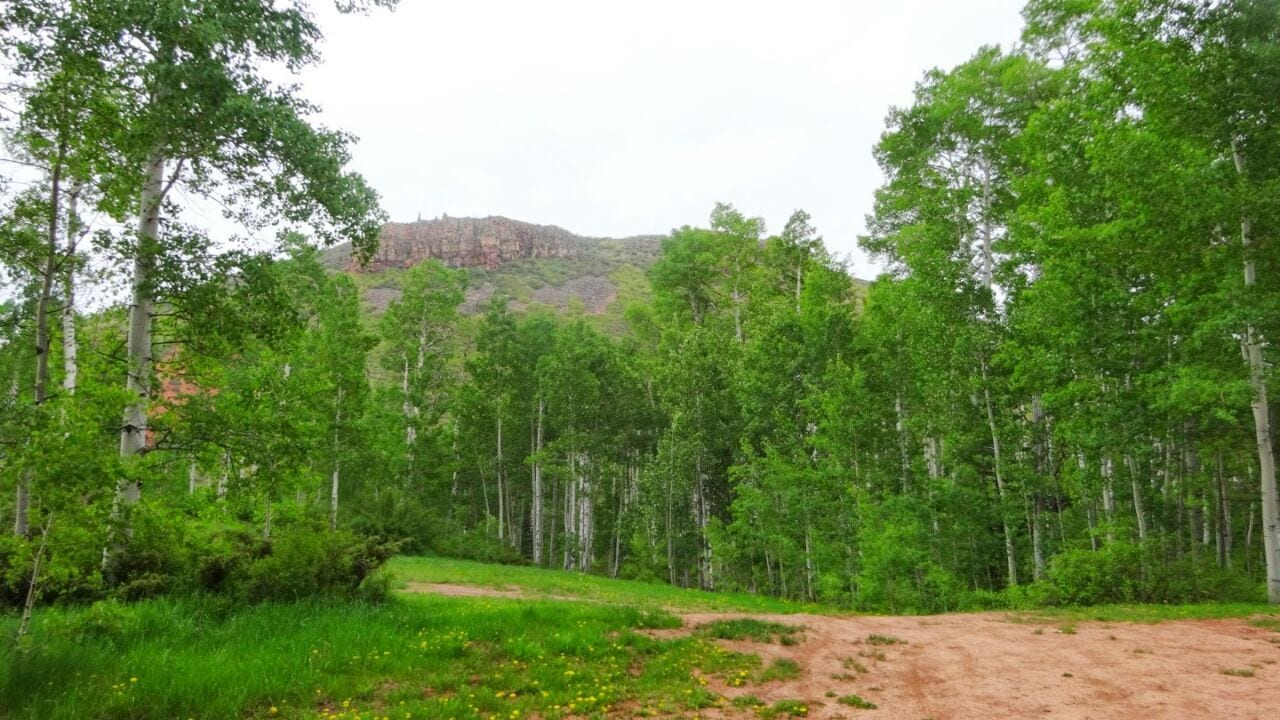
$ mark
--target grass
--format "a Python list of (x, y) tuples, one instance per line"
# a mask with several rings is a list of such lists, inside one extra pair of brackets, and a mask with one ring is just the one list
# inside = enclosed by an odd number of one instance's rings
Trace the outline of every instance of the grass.
[(1269, 618), (1259, 618), (1250, 621), (1250, 624), (1254, 626), (1280, 633), (1280, 617), (1271, 617)]
[(1191, 619), (1213, 619), (1244, 618), (1252, 616), (1266, 616), (1280, 624), (1280, 618), (1276, 606), (1262, 603), (1197, 603), (1181, 605), (1144, 604), (1126, 605), (1107, 605), (1088, 607), (1050, 608), (1011, 613), (1008, 619), (1017, 622), (1049, 624), (1092, 621), (1109, 622), (1158, 623), (1168, 621)]
[(505, 589), (516, 589), (533, 596), (566, 597), (608, 603), (688, 611), (744, 612), (784, 614), (805, 613), (833, 614), (836, 610), (828, 606), (795, 603), (757, 595), (714, 592), (679, 588), (664, 584), (612, 579), (599, 576), (522, 566), (507, 566), (435, 557), (400, 557), (391, 562), (390, 567), (403, 589), (409, 582), (462, 584)]
[[(29, 644), (19, 651), (9, 642), (18, 618), (0, 614), (0, 718), (66, 720), (86, 717), (127, 720), (186, 718), (436, 718), (479, 720), (594, 718), (615, 714), (673, 718), (731, 704), (705, 687), (715, 677), (732, 687), (795, 675), (800, 666), (777, 663), (762, 668), (759, 657), (718, 648), (714, 638), (733, 637), (800, 642), (799, 627), (753, 619), (712, 624), (690, 636), (659, 640), (640, 630), (678, 627), (681, 621), (664, 610), (789, 613), (833, 610), (742, 594), (720, 594), (554, 571), (432, 558), (398, 558), (391, 565), (402, 588), (411, 582), (452, 583), (515, 589), (534, 599), (454, 598), (403, 592), (384, 605), (312, 602), (244, 607), (209, 598), (162, 599), (126, 605), (108, 603), (87, 607), (38, 609)], [(1248, 617), (1257, 627), (1280, 630), (1280, 613), (1269, 605), (1124, 606), (1052, 611), (1012, 619), (1057, 624), (1091, 621), (1155, 622), (1185, 618)], [(810, 711), (804, 702), (785, 700), (770, 705), (743, 699), (764, 718), (801, 717)], [(878, 645), (895, 643), (898, 638), (871, 636), (843, 670), (866, 673), (858, 659), (885, 660)], [(1254, 669), (1222, 671), (1248, 678)], [(564, 602), (562, 596), (590, 602)]]
[(781, 644), (788, 645), (797, 644), (794, 633), (800, 631), (802, 627), (748, 618), (725, 619), (702, 624), (695, 629), (695, 634), (704, 637), (731, 640), (749, 640), (762, 643), (772, 643), (776, 636)]
[[(678, 619), (663, 613), (610, 605), (407, 596), (382, 606), (309, 603), (234, 608), (207, 599), (157, 600), (125, 606), (49, 610), (39, 614), (29, 651), (21, 654), (5, 642), (0, 651), (0, 716), (8, 718), (304, 718), (439, 717), (444, 718), (597, 716), (623, 705), (662, 715), (679, 714), (728, 702), (702, 688), (698, 676), (732, 677), (759, 668), (759, 657), (726, 651), (702, 638), (653, 639), (635, 630), (678, 625)], [(0, 618), (0, 634), (12, 634), (16, 618)]]
[(765, 720), (773, 720), (777, 718), (794, 717), (803, 717), (808, 714), (809, 708), (807, 704), (799, 700), (784, 699), (777, 701), (771, 706), (758, 709), (757, 714)]
[(776, 658), (769, 666), (762, 670), (758, 677), (758, 682), (763, 683), (774, 681), (789, 680), (793, 680), (799, 678), (801, 674), (801, 668), (799, 664), (793, 660), (785, 658)]
[(860, 697), (859, 695), (854, 694), (843, 696), (838, 698), (838, 702), (845, 705), (859, 709), (876, 709), (877, 705)]
[(867, 673), (868, 669), (863, 664), (853, 657), (844, 657), (840, 659), (842, 667), (847, 670), (853, 670), (861, 674)]
[(906, 644), (903, 640), (894, 636), (873, 633), (867, 636), (866, 642), (871, 645), (875, 645), (884, 646), (898, 644)]
[(1219, 670), (1221, 674), (1236, 677), (1252, 678), (1255, 674), (1255, 670), (1252, 668), (1223, 668)]

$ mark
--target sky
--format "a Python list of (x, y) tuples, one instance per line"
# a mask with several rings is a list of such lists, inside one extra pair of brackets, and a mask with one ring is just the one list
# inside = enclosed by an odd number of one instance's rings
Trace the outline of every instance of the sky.
[(300, 76), (302, 95), (322, 106), (319, 122), (358, 135), (352, 163), (380, 193), (392, 219), (498, 215), (561, 227), (582, 235), (616, 237), (667, 232), (682, 225), (705, 225), (716, 201), (729, 202), (748, 215), (764, 217), (770, 232), (778, 232), (794, 209), (806, 209), (832, 252), (851, 258), (855, 275), (873, 277), (877, 268), (855, 249), (882, 175), (871, 154), (890, 107), (910, 105), (914, 85), (931, 67), (951, 68), (987, 44), (1011, 45), (1019, 35), (1023, 0), (667, 1), (624, 2), (553, 0), (402, 0), (397, 11), (345, 17), (319, 2), (323, 61)]

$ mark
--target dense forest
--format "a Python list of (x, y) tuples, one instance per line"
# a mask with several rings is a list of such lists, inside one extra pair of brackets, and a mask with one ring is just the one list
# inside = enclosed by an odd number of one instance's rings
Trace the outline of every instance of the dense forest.
[[(802, 210), (772, 232), (746, 208), (717, 204), (706, 223), (672, 230), (645, 280), (607, 328), (580, 312), (514, 311), (499, 294), (475, 314), (460, 313), (469, 274), (428, 261), (402, 273), (400, 298), (371, 316), (351, 275), (324, 266), (319, 248), (347, 240), (367, 258), (384, 219), (374, 190), (347, 169), (352, 138), (313, 124), (314, 109), (267, 68), (297, 69), (315, 61), (319, 33), (302, 4), (244, 1), (33, 0), (0, 8), (0, 47), (11, 76), (0, 111), (11, 169), (0, 225), (0, 477), (8, 535), (0, 541), (0, 601), (11, 607), (202, 590), (253, 599), (379, 592), (378, 564), (396, 552), (443, 554), (902, 612), (1016, 605), (1280, 598), (1280, 512), (1276, 491), (1273, 339), (1280, 335), (1280, 13), (1274, 0), (1031, 0), (1021, 45), (980, 49), (962, 66), (925, 74), (910, 106), (891, 110), (875, 154), (886, 176), (860, 244), (888, 269), (868, 287), (855, 281)], [(255, 237), (279, 232), (271, 248), (215, 239), (188, 205), (217, 206)], [(370, 11), (385, 1), (344, 3), (349, 11)]]

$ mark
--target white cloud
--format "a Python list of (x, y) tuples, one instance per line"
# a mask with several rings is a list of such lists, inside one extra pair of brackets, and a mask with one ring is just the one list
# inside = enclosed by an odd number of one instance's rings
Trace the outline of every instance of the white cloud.
[[(625, 5), (617, 2), (482, 0), (455, 2), (403, 1), (398, 11), (351, 18), (324, 10), (325, 62), (302, 76), (304, 94), (324, 107), (322, 122), (359, 135), (354, 164), (380, 191), (393, 218), (500, 214), (534, 222), (558, 224), (580, 234), (614, 236), (665, 231), (682, 224), (703, 224), (715, 200), (731, 201), (746, 213), (763, 215), (776, 231), (795, 208), (807, 208), (834, 251), (851, 254), (881, 175), (870, 154), (890, 105), (909, 103), (913, 86), (928, 68), (955, 66), (985, 44), (1010, 44), (1020, 29), (1020, 0), (871, 0), (840, 2), (651, 1)], [(862, 276), (874, 273), (863, 257), (855, 265)]]

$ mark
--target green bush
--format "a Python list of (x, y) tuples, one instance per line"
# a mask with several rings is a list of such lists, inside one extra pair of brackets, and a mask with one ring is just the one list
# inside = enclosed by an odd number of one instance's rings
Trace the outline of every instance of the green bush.
[(1090, 605), (1114, 603), (1185, 603), (1216, 600), (1237, 600), (1246, 601), (1258, 599), (1255, 585), (1240, 574), (1219, 568), (1208, 558), (1186, 557), (1172, 561), (1159, 540), (1146, 543), (1111, 542), (1096, 550), (1085, 548), (1065, 551), (1050, 559), (1045, 580), (1032, 592), (1038, 594), (1039, 605)]
[(375, 497), (364, 497), (349, 524), (353, 531), (362, 535), (383, 537), (400, 543), (402, 552), (409, 554), (422, 554), (435, 546), (437, 537), (446, 534), (442, 529), (448, 527), (449, 523), (435, 508), (429, 507), (422, 502), (421, 495), (396, 488), (385, 488)]
[(245, 577), (238, 591), (250, 602), (285, 601), (327, 596), (353, 597), (360, 593), (362, 583), (398, 551), (398, 544), (384, 542), (376, 538), (362, 538), (346, 531), (323, 532), (295, 530), (273, 537), (267, 554), (247, 565)]
[[(182, 513), (144, 503), (130, 509), (124, 523), (110, 539), (104, 532), (88, 532), (70, 523), (54, 527), (41, 565), (39, 603), (85, 603), (109, 598), (129, 602), (167, 595), (198, 594), (226, 597), (233, 602), (278, 601), (317, 597), (357, 597), (371, 601), (387, 597), (391, 580), (376, 573), (401, 547), (400, 543), (344, 531), (332, 531), (297, 518), (280, 524), (272, 540), (263, 540), (258, 529), (216, 509), (201, 517), (199, 506)], [(20, 608), (25, 598), (38, 541), (4, 535), (0, 537), (0, 605)], [(108, 548), (107, 563), (103, 564), (103, 547)]]
[[(67, 522), (54, 526), (42, 560), (38, 585), (40, 603), (61, 602), (89, 602), (102, 596), (105, 587), (101, 574), (102, 538), (79, 524)], [(6, 534), (0, 534), (0, 607), (19, 608), (25, 601), (34, 558), (40, 545), (40, 538), (25, 539)]]
[(440, 533), (431, 545), (431, 552), (439, 555), (488, 563), (511, 564), (521, 564), (525, 562), (520, 552), (505, 542), (498, 540), (495, 534), (482, 527), (471, 529), (463, 529), (459, 526), (455, 526), (451, 529)]
[(862, 506), (864, 522), (859, 532), (859, 541), (862, 549), (861, 566), (857, 578), (856, 604), (860, 609), (890, 613), (946, 612), (963, 607), (966, 591), (962, 583), (940, 566), (928, 551), (931, 534), (918, 509), (903, 500), (890, 498), (879, 504)]

